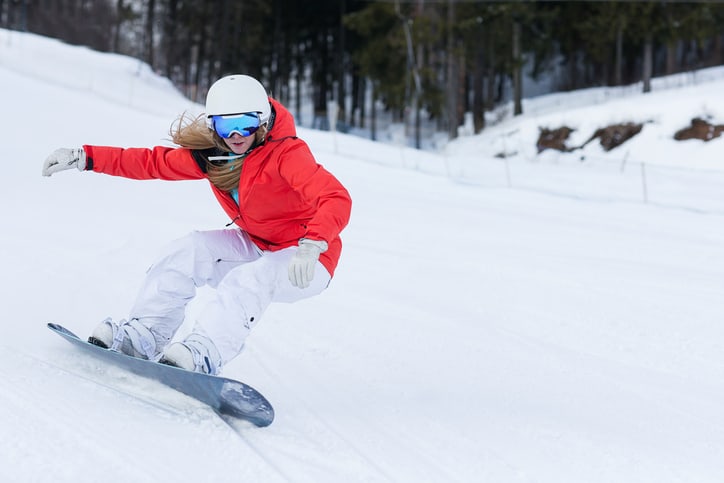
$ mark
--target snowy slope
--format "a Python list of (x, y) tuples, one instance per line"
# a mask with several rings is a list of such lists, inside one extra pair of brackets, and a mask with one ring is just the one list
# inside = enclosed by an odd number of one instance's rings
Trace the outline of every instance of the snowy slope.
[[(43, 326), (53, 320), (85, 335), (104, 316), (124, 317), (143, 273), (166, 243), (194, 229), (216, 229), (228, 223), (205, 182), (140, 182), (75, 171), (41, 178), (41, 162), (55, 147), (88, 144), (147, 146), (166, 143), (169, 122), (191, 106), (165, 82), (131, 59), (97, 53), (37, 37), (0, 30), (0, 104), (4, 111), (4, 159), (0, 195), (3, 325), (0, 404), (0, 481), (57, 482), (175, 481), (614, 482), (716, 482), (724, 480), (724, 325), (724, 197), (722, 140), (674, 144), (670, 137), (673, 121), (648, 124), (645, 137), (632, 142), (630, 164), (621, 169), (621, 152), (587, 161), (547, 153), (534, 157), (524, 152), (535, 143), (536, 116), (558, 116), (578, 125), (606, 121), (624, 109), (688, 123), (689, 117), (674, 100), (682, 96), (723, 120), (722, 79), (716, 72), (695, 87), (675, 84), (643, 98), (627, 92), (625, 103), (555, 99), (561, 110), (529, 115), (450, 145), (443, 154), (422, 153), (345, 136), (300, 129), (320, 161), (346, 184), (354, 200), (352, 221), (344, 233), (345, 250), (334, 282), (322, 296), (295, 304), (272, 306), (249, 340), (246, 352), (225, 368), (225, 375), (253, 384), (274, 403), (278, 419), (265, 430), (242, 424), (230, 427), (203, 406), (171, 390), (84, 358)], [(522, 155), (505, 163), (485, 149), (511, 131)], [(643, 203), (640, 165), (648, 162), (649, 203)], [(190, 319), (208, 292), (203, 291), (189, 309)], [(696, 163), (684, 164), (682, 152)]]

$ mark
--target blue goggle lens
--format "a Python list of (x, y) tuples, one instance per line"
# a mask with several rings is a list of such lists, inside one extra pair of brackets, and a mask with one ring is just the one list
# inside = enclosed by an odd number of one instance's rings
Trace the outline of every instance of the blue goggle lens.
[(260, 125), (259, 116), (255, 113), (243, 113), (245, 114), (223, 115), (216, 115), (212, 116), (212, 125), (219, 136), (225, 139), (229, 138), (236, 132), (245, 138), (253, 134), (259, 129)]

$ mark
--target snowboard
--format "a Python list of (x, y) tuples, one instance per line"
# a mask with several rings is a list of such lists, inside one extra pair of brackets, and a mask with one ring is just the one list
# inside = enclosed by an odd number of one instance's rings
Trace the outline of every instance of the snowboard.
[(138, 375), (158, 381), (207, 405), (221, 416), (230, 416), (248, 421), (259, 427), (269, 426), (274, 420), (274, 409), (267, 399), (255, 389), (248, 385), (233, 379), (193, 372), (152, 361), (132, 357), (120, 352), (100, 347), (81, 339), (71, 331), (57, 324), (47, 323), (48, 327), (76, 347), (86, 353)]

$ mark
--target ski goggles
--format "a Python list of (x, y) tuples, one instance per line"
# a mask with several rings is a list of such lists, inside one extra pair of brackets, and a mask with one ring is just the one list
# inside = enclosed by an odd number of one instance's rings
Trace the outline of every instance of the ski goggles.
[(257, 113), (241, 113), (243, 114), (223, 115), (215, 115), (211, 116), (211, 124), (216, 132), (220, 137), (225, 139), (230, 138), (235, 132), (243, 137), (247, 137), (255, 133), (260, 128), (260, 121)]

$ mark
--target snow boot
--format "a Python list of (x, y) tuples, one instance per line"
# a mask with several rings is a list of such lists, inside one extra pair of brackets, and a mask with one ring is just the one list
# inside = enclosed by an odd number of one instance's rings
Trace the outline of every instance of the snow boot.
[(211, 340), (198, 334), (191, 334), (182, 342), (171, 343), (164, 351), (159, 361), (161, 363), (177, 367), (188, 371), (214, 375), (218, 374), (221, 366), (220, 354)]
[(107, 318), (96, 327), (88, 339), (89, 343), (108, 349), (121, 352), (130, 356), (143, 359), (156, 360), (160, 354), (156, 351), (156, 342), (152, 332), (137, 319), (131, 319), (130, 321), (122, 320), (118, 323), (114, 322), (111, 318)]

